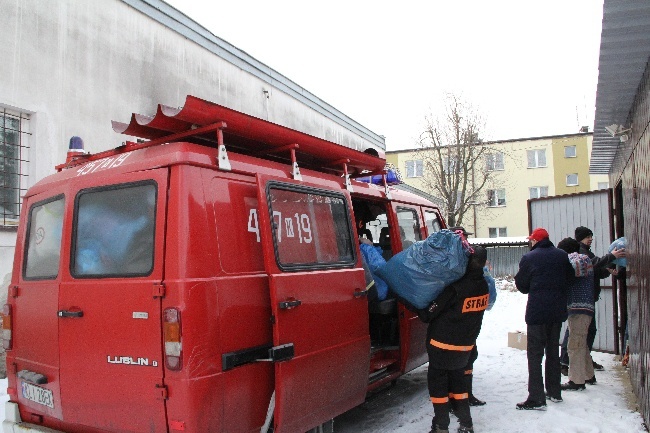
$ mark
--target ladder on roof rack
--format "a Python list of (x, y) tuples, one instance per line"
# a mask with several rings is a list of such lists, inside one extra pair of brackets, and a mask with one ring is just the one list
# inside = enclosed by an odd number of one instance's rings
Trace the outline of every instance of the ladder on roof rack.
[(183, 106), (176, 108), (158, 104), (155, 116), (146, 116), (133, 113), (129, 123), (112, 122), (114, 131), (147, 140), (143, 142), (127, 142), (118, 148), (92, 155), (78, 155), (57, 168), (58, 170), (112, 155), (171, 142), (183, 140), (218, 148), (218, 167), (223, 170), (230, 170), (226, 148), (245, 154), (290, 163), (292, 168), (291, 174), (294, 179), (301, 179), (300, 167), (307, 167), (315, 170), (344, 176), (346, 188), (351, 188), (350, 178), (370, 173), (382, 172), (386, 163), (383, 158), (353, 149), (239, 112), (203, 99), (188, 95)]

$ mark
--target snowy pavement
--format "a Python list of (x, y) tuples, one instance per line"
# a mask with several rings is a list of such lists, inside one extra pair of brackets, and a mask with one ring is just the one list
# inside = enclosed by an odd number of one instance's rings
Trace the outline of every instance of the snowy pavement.
[[(499, 290), (497, 301), (493, 309), (485, 314), (482, 330), (478, 340), (479, 357), (474, 366), (474, 394), (488, 403), (484, 406), (471, 409), (476, 433), (582, 433), (611, 432), (640, 433), (645, 432), (640, 414), (629, 409), (625, 399), (624, 381), (628, 374), (615, 359), (613, 354), (593, 353), (594, 359), (605, 366), (605, 371), (596, 372), (597, 384), (582, 391), (563, 391), (564, 403), (549, 403), (546, 411), (521, 411), (515, 409), (515, 404), (527, 398), (527, 360), (525, 351), (507, 347), (507, 334), (518, 330), (526, 332), (524, 317), (527, 296), (507, 290)], [(335, 419), (335, 433), (425, 433), (429, 431), (433, 410), (427, 394), (426, 365), (399, 379), (396, 385), (371, 396), (365, 403)], [(452, 416), (451, 432), (455, 432), (458, 426), (457, 420)], [(563, 376), (563, 382), (569, 380)]]

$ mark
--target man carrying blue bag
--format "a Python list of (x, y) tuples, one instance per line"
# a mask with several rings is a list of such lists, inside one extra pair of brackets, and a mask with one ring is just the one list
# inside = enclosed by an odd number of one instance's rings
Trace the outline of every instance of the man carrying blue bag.
[(471, 248), (457, 233), (445, 229), (430, 235), (425, 240), (416, 242), (407, 249), (394, 256), (382, 267), (377, 270), (377, 274), (387, 283), (392, 292), (396, 294), (403, 303), (412, 310), (427, 308), (442, 292), (446, 286), (462, 278), (465, 273)]
[(483, 272), (488, 252), (482, 247), (476, 247), (470, 258), (465, 274), (461, 279), (447, 286), (439, 297), (426, 309), (418, 311), (420, 319), (428, 323), (427, 338), (427, 351), (429, 356), (428, 385), (431, 400), (434, 410), (431, 433), (448, 433), (450, 409), (458, 417), (460, 425), (458, 432), (473, 433), (473, 424), (470, 411), (471, 377), (467, 375), (467, 365), (471, 365), (477, 338), (480, 332), (484, 311), (488, 308), (489, 298), (489, 290)]

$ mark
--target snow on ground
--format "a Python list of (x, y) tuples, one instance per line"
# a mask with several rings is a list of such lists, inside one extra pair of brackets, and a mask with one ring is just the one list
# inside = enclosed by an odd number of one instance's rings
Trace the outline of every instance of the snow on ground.
[[(482, 330), (478, 340), (479, 357), (474, 366), (474, 394), (487, 401), (487, 405), (472, 409), (475, 432), (480, 433), (593, 433), (602, 432), (640, 433), (645, 432), (640, 414), (629, 409), (624, 398), (624, 379), (627, 375), (612, 354), (593, 353), (595, 360), (605, 366), (605, 371), (595, 373), (598, 383), (585, 391), (563, 392), (563, 403), (548, 403), (548, 411), (520, 411), (515, 409), (515, 404), (527, 398), (527, 363), (525, 351), (507, 347), (507, 333), (519, 330), (525, 331), (524, 313), (527, 296), (511, 291), (506, 283), (498, 295), (498, 299), (493, 309), (485, 314)], [(425, 433), (429, 431), (433, 411), (428, 396), (426, 377), (427, 369), (425, 365), (399, 379), (394, 387), (372, 394), (364, 404), (336, 418), (335, 433)], [(6, 392), (7, 380), (3, 378), (0, 382), (0, 420), (4, 420), (4, 402), (8, 400)], [(455, 432), (458, 426), (456, 419), (452, 416), (451, 432)]]
[(7, 387), (8, 385), (6, 377), (5, 379), (0, 380), (0, 420), (4, 420), (5, 418), (5, 402), (9, 400), (9, 397), (6, 391), (7, 391)]
[[(645, 432), (642, 418), (639, 413), (629, 409), (624, 397), (624, 381), (627, 377), (627, 373), (613, 355), (593, 352), (594, 359), (605, 366), (605, 371), (596, 372), (597, 384), (582, 391), (563, 391), (563, 403), (548, 402), (547, 411), (523, 411), (515, 409), (515, 404), (527, 399), (527, 360), (525, 351), (507, 347), (507, 334), (518, 330), (526, 332), (524, 315), (527, 296), (513, 290), (513, 284), (501, 281), (497, 301), (492, 310), (485, 314), (482, 330), (478, 340), (479, 357), (474, 366), (474, 394), (487, 402), (486, 406), (471, 408), (476, 433), (572, 433), (621, 432), (630, 433)], [(433, 410), (428, 396), (425, 365), (399, 379), (395, 386), (371, 395), (365, 403), (335, 419), (335, 433), (408, 433), (429, 431)], [(459, 425), (454, 416), (449, 430), (454, 433)], [(563, 376), (563, 382), (569, 380)]]

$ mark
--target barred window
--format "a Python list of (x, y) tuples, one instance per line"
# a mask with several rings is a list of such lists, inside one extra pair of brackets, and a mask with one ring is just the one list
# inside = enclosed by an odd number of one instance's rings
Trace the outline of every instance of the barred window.
[(17, 225), (22, 199), (27, 187), (28, 142), (27, 137), (29, 135), (28, 128), (29, 116), (23, 113), (16, 112), (0, 107), (0, 226), (13, 226)]

